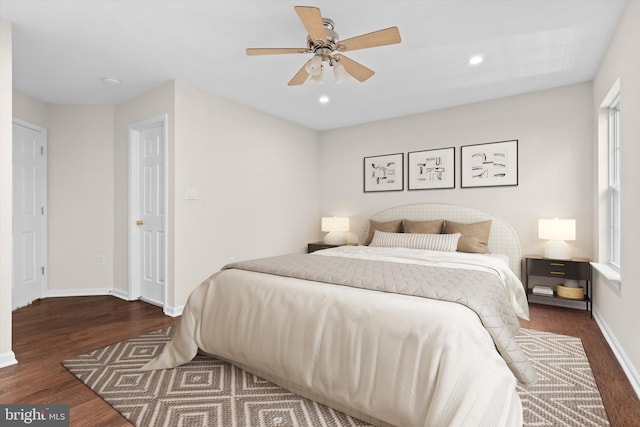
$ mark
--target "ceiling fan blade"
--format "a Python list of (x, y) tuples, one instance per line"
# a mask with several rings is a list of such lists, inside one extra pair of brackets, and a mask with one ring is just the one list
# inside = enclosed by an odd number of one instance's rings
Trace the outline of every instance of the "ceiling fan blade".
[(301, 85), (305, 82), (309, 75), (306, 70), (304, 65), (294, 76), (289, 82), (288, 85), (291, 86), (297, 85)]
[(301, 6), (295, 6), (295, 10), (304, 25), (311, 40), (314, 41), (320, 40), (323, 44), (327, 42), (327, 40), (320, 9), (315, 7)]
[(304, 53), (308, 53), (307, 48), (246, 48), (246, 54), (250, 56), (257, 55), (264, 55), (283, 54)]
[(348, 74), (352, 76), (361, 82), (364, 82), (375, 74), (375, 72), (368, 68), (354, 61), (343, 55), (339, 55), (339, 63), (344, 66)]
[(376, 31), (358, 36), (348, 39), (339, 41), (337, 47), (338, 51), (349, 51), (387, 45), (400, 43), (401, 40), (399, 31), (397, 27), (391, 27), (386, 29)]

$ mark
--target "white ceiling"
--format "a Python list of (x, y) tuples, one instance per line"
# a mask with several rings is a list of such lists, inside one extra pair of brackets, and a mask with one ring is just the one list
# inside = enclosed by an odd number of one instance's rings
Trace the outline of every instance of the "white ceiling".
[[(13, 86), (47, 103), (115, 105), (174, 79), (184, 81), (313, 129), (324, 130), (592, 80), (628, 0), (549, 0), (297, 1), (212, 1), (91, 0), (65, 1), (0, 0), (0, 17), (13, 22)], [(306, 47), (306, 32), (294, 10), (295, 5), (316, 6), (335, 23), (335, 29), (342, 39), (397, 25), (403, 43), (346, 53), (350, 57), (377, 73), (363, 84), (352, 78), (338, 86), (329, 73), (321, 86), (309, 82), (293, 88), (286, 84), (311, 55), (245, 56), (246, 47)], [(467, 65), (469, 56), (482, 53), (486, 61), (475, 67)], [(101, 81), (104, 76), (116, 77), (123, 83), (112, 87)], [(327, 94), (331, 100), (326, 106), (318, 103), (319, 94)]]

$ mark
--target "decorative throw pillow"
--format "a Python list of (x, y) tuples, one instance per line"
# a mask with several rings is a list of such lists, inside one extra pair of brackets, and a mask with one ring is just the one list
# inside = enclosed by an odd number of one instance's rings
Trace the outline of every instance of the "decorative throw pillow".
[(428, 250), (450, 252), (455, 252), (458, 246), (458, 242), (461, 236), (459, 233), (451, 234), (433, 234), (411, 233), (389, 233), (376, 230), (369, 246), (376, 247), (381, 247), (402, 248)]
[(459, 240), (457, 250), (461, 252), (480, 253), (491, 253), (488, 247), (488, 243), (491, 225), (491, 220), (473, 223), (463, 223), (445, 220), (444, 227), (444, 233), (450, 234), (453, 233), (459, 233), (463, 236)]
[(406, 233), (436, 234), (441, 234), (444, 220), (430, 220), (420, 221), (404, 220), (403, 225), (403, 232)]
[(372, 220), (369, 220), (369, 228), (368, 235), (364, 244), (364, 245), (368, 245), (371, 243), (375, 230), (392, 233), (402, 233), (402, 219), (385, 222), (380, 222)]

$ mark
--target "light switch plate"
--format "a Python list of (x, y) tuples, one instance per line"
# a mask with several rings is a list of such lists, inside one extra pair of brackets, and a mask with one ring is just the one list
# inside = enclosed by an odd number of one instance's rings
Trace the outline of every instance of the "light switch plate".
[(198, 192), (196, 188), (192, 187), (186, 187), (186, 199), (189, 200), (197, 200), (198, 196)]

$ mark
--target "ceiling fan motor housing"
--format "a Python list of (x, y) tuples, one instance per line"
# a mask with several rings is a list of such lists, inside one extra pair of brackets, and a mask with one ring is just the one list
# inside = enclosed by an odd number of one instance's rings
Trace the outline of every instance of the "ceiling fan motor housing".
[(321, 55), (324, 60), (328, 60), (330, 55), (336, 50), (339, 36), (334, 30), (334, 24), (331, 19), (322, 17), (322, 21), (326, 37), (326, 42), (319, 40), (314, 40), (307, 36), (307, 46), (311, 52)]

